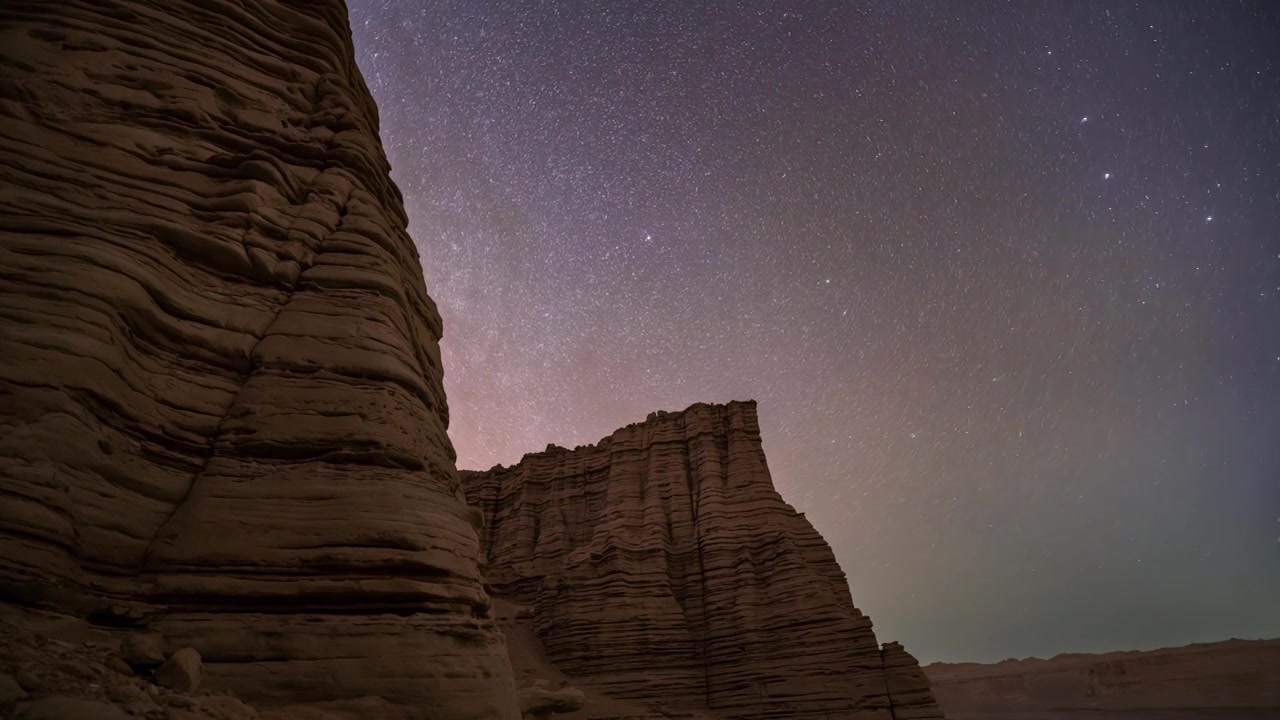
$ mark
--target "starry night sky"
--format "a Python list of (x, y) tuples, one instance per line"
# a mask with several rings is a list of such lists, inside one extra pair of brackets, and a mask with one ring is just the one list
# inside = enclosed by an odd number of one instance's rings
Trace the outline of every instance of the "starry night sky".
[(485, 468), (546, 446), (589, 444), (656, 409), (679, 410), (694, 402), (757, 398), (765, 448), (778, 489), (824, 533), (848, 574), (855, 602), (875, 620), (880, 640), (900, 639), (924, 662), (1156, 647), (1205, 640), (1280, 636), (1280, 48), (1280, 4), (1167, 0), (1131, 2), (530, 2), (349, 0), (359, 63), (381, 108), (382, 134), (445, 326), (446, 383), (460, 468)]

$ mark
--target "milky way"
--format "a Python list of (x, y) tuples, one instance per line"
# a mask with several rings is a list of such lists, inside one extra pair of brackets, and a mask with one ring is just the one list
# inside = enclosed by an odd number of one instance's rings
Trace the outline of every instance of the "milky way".
[(778, 489), (824, 533), (847, 572), (856, 603), (874, 618), (882, 640), (900, 639), (926, 662), (1148, 647), (1236, 637), (1280, 636), (1280, 149), (1280, 5), (1219, 2), (829, 2), (350, 2), (359, 63), (381, 108), (382, 135), (445, 326), (446, 385), (460, 467), (483, 468), (547, 446), (593, 443), (622, 425), (699, 401), (758, 400), (765, 448)]

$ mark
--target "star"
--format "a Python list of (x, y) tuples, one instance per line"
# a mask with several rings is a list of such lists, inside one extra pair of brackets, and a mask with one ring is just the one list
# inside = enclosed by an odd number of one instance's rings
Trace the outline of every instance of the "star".
[[(1280, 77), (1265, 39), (1277, 25), (1269, 3), (1183, 4), (1175, 21), (1205, 31), (1175, 34), (1160, 3), (1130, 3), (1103, 20), (1060, 3), (1011, 3), (999, 15), (947, 14), (928, 3), (884, 3), (871, 24), (858, 3), (827, 3), (819, 14), (789, 10), (782, 31), (755, 12), (714, 13), (714, 2), (665, 3), (651, 14), (633, 2), (567, 12), (567, 3), (506, 3), (510, 12), (490, 12), (491, 3), (401, 3), (348, 0), (357, 61), (379, 106), (381, 135), (446, 333), (440, 345), (452, 443), (463, 469), (508, 464), (547, 444), (590, 444), (655, 410), (754, 396), (773, 481), (842, 556), (868, 559), (847, 569), (858, 602), (923, 660), (1113, 648), (1136, 625), (1151, 631), (1142, 641), (1175, 644), (1221, 631), (1214, 616), (1262, 617), (1280, 594), (1280, 574), (1254, 573), (1233, 580), (1220, 564), (1190, 562), (1203, 542), (1259, 568), (1275, 556), (1274, 491), (1280, 461), (1266, 443), (1280, 431), (1280, 356), (1274, 325), (1280, 270), (1273, 236), (1280, 225), (1280, 176), (1270, 171), (1280, 110), (1271, 97)], [(1079, 580), (1062, 589), (1026, 571), (1031, 594), (1053, 599), (1030, 610), (1001, 584), (1023, 551)], [(1133, 607), (1164, 603), (1157, 576), (1209, 611), (1158, 628)], [(991, 590), (984, 604), (894, 603), (923, 581), (938, 598)], [(983, 530), (995, 519), (1018, 521), (1008, 547), (988, 545)], [(978, 77), (953, 60), (981, 37), (974, 61), (1010, 71)], [(1110, 558), (1124, 542), (1136, 546), (1122, 563), (1151, 573), (1125, 576)], [(858, 28), (857, 52), (830, 37), (830, 28)], [(923, 534), (918, 546), (893, 541), (895, 525)], [(1089, 602), (1095, 589), (1133, 601), (1114, 606)], [(930, 512), (954, 491), (964, 512)], [(1217, 477), (1232, 477), (1232, 492), (1204, 493)], [(917, 630), (931, 623), (963, 628), (955, 633)], [(1215, 590), (1232, 581), (1231, 608)]]

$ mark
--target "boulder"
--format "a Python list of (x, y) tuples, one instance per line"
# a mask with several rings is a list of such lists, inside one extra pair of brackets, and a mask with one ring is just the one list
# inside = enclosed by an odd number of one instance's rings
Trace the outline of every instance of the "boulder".
[(153, 670), (165, 662), (166, 658), (161, 637), (154, 634), (137, 633), (128, 635), (121, 641), (120, 656), (128, 666), (136, 671), (143, 670)]
[(157, 685), (184, 692), (190, 692), (199, 688), (202, 680), (202, 661), (199, 653), (191, 648), (182, 648), (169, 657), (156, 671), (154, 675), (154, 681)]

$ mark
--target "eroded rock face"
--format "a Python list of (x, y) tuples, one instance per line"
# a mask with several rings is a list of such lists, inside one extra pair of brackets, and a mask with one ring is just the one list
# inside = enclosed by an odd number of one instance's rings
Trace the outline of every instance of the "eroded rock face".
[(486, 577), (498, 594), (532, 606), (537, 636), (549, 659), (575, 680), (620, 698), (716, 712), (734, 718), (941, 718), (915, 660), (895, 645), (881, 652), (869, 620), (852, 603), (845, 578), (823, 538), (774, 489), (763, 453), (754, 402), (737, 402), (726, 405), (695, 405), (680, 413), (655, 413), (647, 422), (623, 428), (595, 446), (531, 454), (515, 467), (462, 473), (468, 498), (485, 513)]
[(377, 135), (377, 112), (354, 62), (344, 6), (340, 1), (138, 2), (5, 2), (0, 9), (0, 423), (0, 588), (9, 601), (35, 603), (161, 634), (169, 651), (190, 645), (205, 659), (204, 683), (252, 698), (336, 700), (373, 695), (449, 718), (520, 717), (502, 637), (493, 626), (477, 569), (476, 518), (463, 501), (450, 444), (438, 346), (441, 329)]
[(881, 653), (887, 691), (891, 704), (892, 713), (895, 720), (911, 720), (941, 718), (942, 714), (935, 699), (928, 679), (915, 657), (905, 650), (898, 641), (882, 644)]

